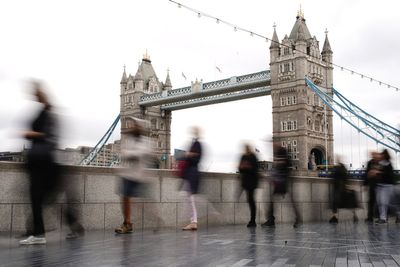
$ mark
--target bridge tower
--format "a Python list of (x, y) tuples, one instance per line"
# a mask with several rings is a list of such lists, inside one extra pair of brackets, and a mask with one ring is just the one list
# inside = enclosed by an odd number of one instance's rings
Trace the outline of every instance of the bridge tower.
[(273, 113), (273, 140), (286, 147), (292, 160), (294, 168), (300, 170), (315, 169), (316, 165), (328, 163), (332, 165), (334, 156), (333, 143), (332, 113), (317, 96), (308, 89), (305, 83), (305, 75), (320, 87), (325, 89), (328, 94), (332, 95), (333, 74), (332, 57), (333, 53), (326, 33), (325, 41), (321, 53), (319, 47), (319, 42), (314, 35), (313, 38), (308, 29), (303, 13), (299, 10), (295, 23), (289, 36), (285, 35), (280, 45), (275, 24), (270, 50), (271, 90)]
[(154, 143), (155, 147), (155, 151), (158, 161), (156, 163), (158, 168), (169, 168), (170, 164), (170, 146), (171, 124), (171, 111), (165, 111), (160, 109), (160, 106), (144, 107), (139, 106), (140, 97), (146, 94), (162, 93), (173, 88), (171, 82), (168, 72), (165, 83), (159, 81), (153, 67), (149, 56), (146, 52), (141, 62), (140, 62), (135, 76), (130, 75), (126, 75), (125, 67), (120, 84), (120, 104), (121, 126), (121, 144), (124, 144), (124, 139), (126, 131), (126, 117), (130, 116), (147, 121), (150, 129), (148, 135)]

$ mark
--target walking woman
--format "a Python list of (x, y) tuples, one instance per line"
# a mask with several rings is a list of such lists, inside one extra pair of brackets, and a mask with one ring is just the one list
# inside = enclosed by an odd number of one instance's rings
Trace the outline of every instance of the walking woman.
[(120, 193), (122, 202), (123, 222), (120, 226), (115, 229), (115, 233), (122, 234), (131, 233), (133, 230), (133, 225), (131, 219), (131, 197), (142, 197), (145, 193), (144, 191), (145, 187), (143, 182), (144, 180), (144, 169), (146, 164), (146, 160), (149, 156), (151, 151), (148, 143), (143, 135), (143, 130), (138, 119), (129, 116), (126, 120), (128, 124), (128, 130), (123, 144), (121, 144), (122, 160), (121, 164), (122, 168), (119, 169), (120, 183)]
[(55, 191), (59, 181), (58, 167), (55, 162), (54, 153), (57, 144), (56, 129), (56, 120), (52, 110), (52, 106), (49, 101), (47, 96), (43, 90), (41, 84), (37, 82), (32, 82), (33, 88), (33, 93), (37, 102), (41, 104), (41, 108), (38, 114), (33, 121), (30, 130), (23, 132), (23, 136), (31, 142), (31, 146), (27, 154), (27, 168), (30, 178), (30, 190), (31, 204), (33, 216), (33, 234), (26, 239), (19, 242), (23, 245), (42, 244), (46, 243), (42, 211), (43, 204), (49, 194)]
[(193, 139), (189, 150), (186, 154), (185, 161), (186, 159), (186, 165), (184, 170), (183, 177), (186, 182), (186, 188), (188, 192), (190, 205), (192, 213), (191, 220), (189, 224), (182, 228), (182, 230), (197, 230), (197, 211), (195, 199), (195, 195), (198, 193), (200, 180), (200, 175), (198, 167), (200, 161), (202, 156), (202, 147), (200, 141), (200, 129), (197, 127), (193, 127), (192, 130)]
[(250, 145), (245, 144), (244, 148), (245, 148), (244, 154), (242, 156), (238, 167), (240, 175), (241, 183), (242, 188), (246, 191), (247, 195), (247, 200), (249, 205), (250, 211), (250, 220), (246, 227), (257, 227), (256, 220), (256, 207), (254, 197), (255, 189), (257, 188), (259, 179), (258, 168), (257, 162), (258, 162), (256, 155), (252, 151)]

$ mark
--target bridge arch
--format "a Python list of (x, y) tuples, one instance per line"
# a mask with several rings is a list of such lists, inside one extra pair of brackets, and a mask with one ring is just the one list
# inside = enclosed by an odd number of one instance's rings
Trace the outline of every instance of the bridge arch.
[(316, 166), (321, 165), (326, 163), (326, 149), (321, 146), (313, 146), (309, 153), (308, 162), (308, 169), (310, 169), (311, 170), (316, 168)]

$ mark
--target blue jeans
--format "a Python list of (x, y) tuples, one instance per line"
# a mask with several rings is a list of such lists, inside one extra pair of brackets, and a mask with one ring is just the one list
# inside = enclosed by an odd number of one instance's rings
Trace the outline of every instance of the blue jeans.
[(382, 184), (378, 183), (376, 188), (376, 192), (377, 202), (379, 213), (379, 218), (383, 220), (387, 220), (387, 214), (388, 208), (391, 198), (393, 189), (393, 185), (391, 184)]

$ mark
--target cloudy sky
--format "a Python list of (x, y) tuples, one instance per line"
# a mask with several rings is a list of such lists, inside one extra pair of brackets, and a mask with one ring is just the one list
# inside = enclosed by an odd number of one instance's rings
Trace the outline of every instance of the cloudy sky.
[[(0, 58), (0, 151), (19, 151), (25, 143), (15, 134), (32, 118), (35, 107), (29, 100), (26, 85), (27, 78), (33, 77), (45, 80), (64, 121), (62, 146), (94, 145), (110, 125), (119, 112), (119, 85), (124, 63), (128, 72), (135, 74), (138, 62), (147, 49), (159, 79), (164, 81), (168, 67), (174, 88), (185, 86), (197, 78), (209, 81), (268, 69), (269, 59), (269, 43), (203, 17), (199, 18), (194, 14), (165, 0), (129, 1), (116, 0), (112, 1), (93, 0), (45, 1), (14, 0), (0, 2), (0, 27), (1, 31)], [(325, 28), (329, 30), (329, 38), (334, 54), (334, 62), (399, 87), (400, 38), (400, 19), (398, 12), (400, 5), (399, 1), (345, 0), (330, 1), (300, 0), (267, 1), (263, 0), (236, 1), (228, 0), (181, 0), (182, 3), (261, 34), (272, 37), (273, 23), (277, 23), (277, 32), (280, 39), (291, 30), (301, 3), (310, 32), (323, 44)], [(272, 130), (271, 101), (269, 97), (258, 98), (173, 112), (172, 135), (172, 148), (184, 148), (187, 144), (187, 128), (195, 123), (203, 128), (207, 154), (202, 169), (217, 171), (235, 171), (241, 141), (250, 139), (260, 151), (259, 158), (271, 159), (270, 147), (263, 140), (271, 136)], [(334, 82), (336, 89), (374, 115), (395, 126), (400, 123), (400, 92), (370, 82), (339, 70), (334, 71)], [(375, 144), (369, 142), (336, 119), (334, 123), (336, 152), (344, 154), (346, 161), (356, 167), (366, 159), (367, 149), (376, 148)], [(118, 131), (112, 138), (119, 139)], [(216, 66), (221, 69), (221, 73), (216, 70)], [(181, 76), (182, 71), (188, 79)]]

